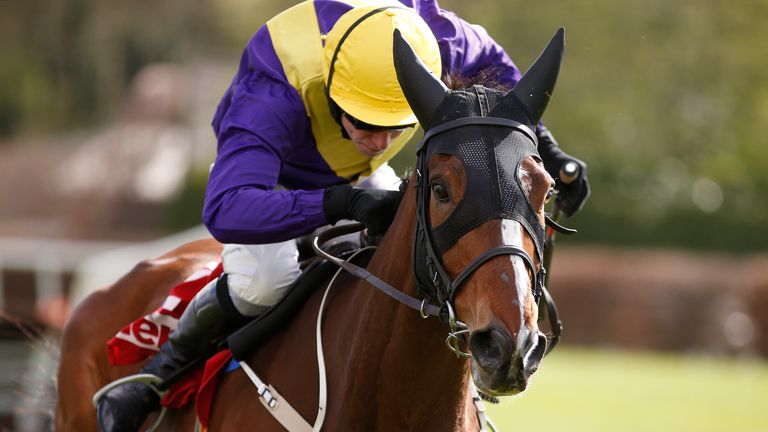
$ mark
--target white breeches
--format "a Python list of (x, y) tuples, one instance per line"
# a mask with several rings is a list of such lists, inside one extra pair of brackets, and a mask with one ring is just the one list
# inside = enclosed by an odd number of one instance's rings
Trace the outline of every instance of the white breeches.
[[(258, 245), (225, 244), (222, 253), (223, 269), (228, 275), (229, 293), (235, 306), (241, 314), (248, 316), (258, 316), (282, 299), (288, 288), (299, 276), (298, 252), (295, 240), (289, 240), (284, 242)], [(391, 168), (385, 163), (370, 176), (362, 179), (358, 182), (357, 187), (396, 190), (399, 186), (400, 180)]]
[(275, 304), (283, 297), (289, 287), (300, 275), (298, 260), (298, 251), (294, 239), (286, 242), (258, 245), (225, 244), (222, 253), (223, 269), (228, 275), (229, 292), (235, 306), (241, 314), (248, 316), (256, 316)]

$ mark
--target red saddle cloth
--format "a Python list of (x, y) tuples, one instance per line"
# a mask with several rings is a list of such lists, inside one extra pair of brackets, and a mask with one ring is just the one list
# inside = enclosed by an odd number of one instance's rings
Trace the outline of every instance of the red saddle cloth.
[[(107, 342), (108, 352), (108, 361), (111, 366), (132, 364), (140, 362), (155, 354), (161, 345), (167, 341), (169, 335), (176, 327), (180, 317), (195, 295), (211, 281), (216, 279), (224, 270), (220, 261), (213, 261), (187, 278), (184, 282), (172, 288), (163, 305), (155, 311), (128, 324)], [(162, 405), (172, 408), (178, 408), (186, 405), (196, 397), (201, 384), (206, 383), (209, 388), (215, 388), (215, 384), (218, 380), (219, 371), (228, 363), (231, 356), (227, 350), (211, 358), (205, 366), (192, 371), (171, 386), (161, 402)], [(210, 389), (204, 398), (203, 405), (209, 407), (214, 392)], [(208, 409), (205, 407), (205, 416), (207, 421)]]

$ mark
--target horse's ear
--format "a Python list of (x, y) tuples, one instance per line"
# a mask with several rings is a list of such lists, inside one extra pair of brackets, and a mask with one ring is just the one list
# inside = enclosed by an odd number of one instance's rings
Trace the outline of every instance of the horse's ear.
[(531, 126), (536, 126), (541, 118), (551, 97), (557, 79), (564, 50), (564, 29), (561, 27), (533, 64), (522, 77), (510, 93), (515, 95), (529, 116)]
[(427, 128), (436, 114), (439, 107), (447, 94), (448, 90), (439, 78), (434, 76), (414, 52), (410, 45), (402, 36), (399, 30), (395, 29), (393, 36), (393, 53), (395, 69), (399, 83), (410, 106), (422, 127)]

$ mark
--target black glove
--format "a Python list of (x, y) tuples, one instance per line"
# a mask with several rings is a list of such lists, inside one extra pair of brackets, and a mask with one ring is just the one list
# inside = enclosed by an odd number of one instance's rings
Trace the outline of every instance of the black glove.
[(368, 189), (354, 188), (347, 184), (328, 187), (324, 193), (323, 210), (330, 224), (334, 224), (342, 219), (351, 219), (361, 222), (367, 227), (369, 235), (374, 236), (384, 234), (394, 218), (403, 194), (402, 192), (379, 189)]
[[(561, 150), (551, 133), (544, 126), (539, 126), (537, 133), (539, 142), (538, 150), (547, 171), (556, 181), (556, 186), (558, 190), (557, 201), (563, 213), (569, 217), (578, 212), (583, 206), (590, 193), (590, 189), (587, 174), (587, 164), (567, 154)], [(570, 162), (575, 162), (579, 169), (573, 178), (561, 178), (564, 166)]]

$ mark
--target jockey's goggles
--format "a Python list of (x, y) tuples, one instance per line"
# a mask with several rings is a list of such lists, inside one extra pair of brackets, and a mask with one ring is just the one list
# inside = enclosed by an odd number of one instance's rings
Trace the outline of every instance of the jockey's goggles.
[(362, 121), (356, 118), (345, 112), (342, 112), (342, 115), (357, 129), (369, 132), (374, 132), (389, 131), (391, 132), (402, 131), (409, 128), (415, 127), (417, 125), (415, 123), (411, 124), (392, 126), (383, 126), (373, 125)]

